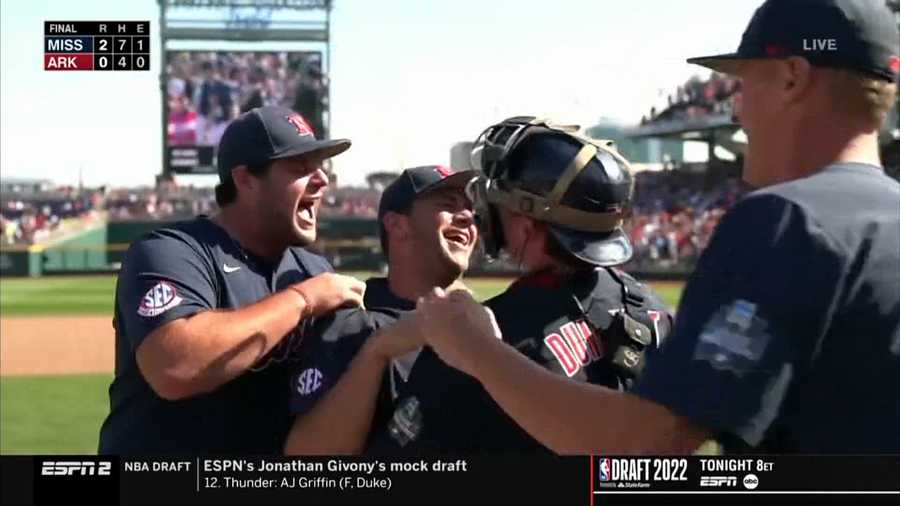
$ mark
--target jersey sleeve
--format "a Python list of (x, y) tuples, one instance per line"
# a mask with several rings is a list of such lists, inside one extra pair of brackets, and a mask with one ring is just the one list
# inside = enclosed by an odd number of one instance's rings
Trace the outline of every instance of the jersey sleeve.
[(173, 320), (190, 316), (199, 312), (215, 308), (217, 299), (214, 275), (210, 261), (194, 246), (178, 235), (159, 231), (135, 243), (127, 253), (118, 280), (116, 303), (118, 316), (116, 325), (135, 350), (152, 331)]
[(825, 331), (843, 278), (844, 262), (839, 246), (797, 205), (776, 195), (762, 194), (748, 197), (735, 206), (722, 221), (684, 291), (672, 335), (665, 339), (659, 352), (648, 364), (633, 393), (660, 404), (717, 434), (736, 436), (751, 446), (757, 446), (774, 420), (805, 358), (811, 356), (816, 341)]
[(372, 319), (363, 309), (342, 309), (316, 321), (309, 331), (310, 341), (301, 354), (301, 358), (292, 368), (290, 376), (290, 411), (295, 414), (302, 414), (308, 412), (322, 396), (336, 384), (368, 337), (374, 333), (376, 326)]

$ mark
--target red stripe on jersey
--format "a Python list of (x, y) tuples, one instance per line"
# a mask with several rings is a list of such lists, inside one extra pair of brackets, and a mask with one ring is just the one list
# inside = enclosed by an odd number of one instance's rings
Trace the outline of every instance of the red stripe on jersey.
[(554, 333), (549, 335), (544, 338), (545, 343), (554, 355), (562, 367), (568, 377), (574, 376), (580, 368), (580, 366), (572, 351), (565, 342), (563, 338), (558, 334)]
[(579, 360), (582, 366), (588, 365), (597, 357), (592, 357), (588, 350), (587, 344), (576, 324), (572, 322), (568, 322), (560, 327), (560, 331), (566, 342), (573, 352), (575, 357)]
[(579, 330), (589, 345), (590, 352), (597, 358), (595, 360), (603, 357), (605, 353), (604, 349), (600, 340), (601, 336), (599, 335), (595, 335), (586, 321), (580, 320), (577, 324)]

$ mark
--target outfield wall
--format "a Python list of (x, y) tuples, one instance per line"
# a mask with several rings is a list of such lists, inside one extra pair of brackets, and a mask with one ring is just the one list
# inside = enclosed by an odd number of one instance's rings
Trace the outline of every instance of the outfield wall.
[[(0, 248), (0, 277), (17, 277), (62, 274), (78, 274), (117, 271), (131, 242), (153, 230), (168, 225), (173, 222), (154, 220), (130, 220), (108, 222), (53, 243), (24, 246), (10, 246)], [(374, 219), (348, 218), (322, 218), (320, 222), (319, 235), (328, 254), (339, 261), (337, 267), (349, 270), (378, 270), (381, 262), (377, 223)]]
[(0, 277), (17, 277), (96, 272), (104, 272), (112, 270), (107, 259), (109, 248), (106, 223), (84, 230), (48, 244), (41, 244), (25, 246), (12, 246), (0, 248)]

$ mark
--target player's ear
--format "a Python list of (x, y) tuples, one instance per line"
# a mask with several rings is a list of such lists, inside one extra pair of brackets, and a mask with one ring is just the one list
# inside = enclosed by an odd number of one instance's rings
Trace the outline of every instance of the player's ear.
[(399, 213), (388, 211), (383, 218), (383, 223), (389, 238), (393, 238), (393, 240), (404, 240), (409, 237), (411, 231), (408, 216)]
[(809, 61), (804, 58), (794, 56), (784, 60), (777, 66), (776, 75), (781, 90), (786, 103), (794, 103), (806, 96), (809, 91), (813, 69)]
[(239, 193), (242, 191), (246, 192), (252, 188), (255, 183), (253, 176), (245, 165), (239, 165), (232, 169), (232, 179)]

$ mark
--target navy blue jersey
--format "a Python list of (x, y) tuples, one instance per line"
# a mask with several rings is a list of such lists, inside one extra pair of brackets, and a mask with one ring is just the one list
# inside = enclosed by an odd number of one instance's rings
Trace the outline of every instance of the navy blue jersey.
[[(485, 302), (494, 312), (505, 341), (549, 370), (574, 379), (619, 389), (625, 388), (627, 379), (607, 366), (614, 329), (619, 317), (626, 313), (651, 333), (647, 348), (648, 355), (654, 353), (660, 341), (664, 340), (672, 327), (672, 318), (667, 308), (653, 292), (623, 272), (615, 269), (598, 268), (567, 275), (552, 273), (541, 273), (518, 280), (505, 292)], [(627, 297), (627, 306), (623, 301)]]
[(900, 453), (900, 298), (900, 184), (886, 176), (880, 168), (861, 164), (836, 164), (814, 175), (750, 193), (724, 216), (684, 292), (674, 332), (635, 388), (635, 392), (713, 431), (730, 451), (820, 453)]
[(247, 372), (212, 392), (179, 401), (168, 401), (155, 394), (137, 367), (134, 351), (152, 331), (169, 322), (207, 310), (239, 308), (254, 303), (283, 288), (332, 269), (324, 259), (299, 248), (289, 248), (277, 264), (269, 263), (246, 252), (220, 227), (204, 216), (154, 231), (132, 244), (126, 256), (118, 279), (115, 304), (116, 360), (114, 380), (109, 390), (111, 410), (101, 429), (99, 451), (107, 454), (279, 453), (291, 423), (288, 410), (287, 369), (283, 364), (294, 355), (304, 336), (301, 325)]
[[(310, 337), (300, 356), (300, 360), (291, 366), (290, 385), (290, 411), (300, 416), (313, 408), (319, 399), (338, 382), (365, 341), (379, 329), (395, 322), (404, 312), (415, 310), (415, 303), (398, 297), (391, 292), (386, 278), (373, 278), (366, 281), (366, 293), (363, 302), (366, 309), (341, 309), (329, 315), (315, 319), (308, 333)], [(420, 350), (393, 361), (384, 376), (380, 390), (372, 432), (373, 438), (390, 414), (396, 386), (393, 379), (399, 379), (404, 364), (409, 366), (418, 361)]]
[(290, 380), (290, 412), (297, 415), (308, 412), (327, 391), (334, 387), (364, 343), (379, 327), (394, 322), (393, 316), (375, 313), (358, 308), (338, 310), (325, 316), (314, 319), (307, 332), (308, 338), (297, 362), (291, 365)]
[[(618, 326), (624, 316), (629, 315), (629, 328), (638, 327), (637, 333), (649, 337), (645, 351), (651, 361), (659, 343), (665, 340), (672, 326), (672, 317), (666, 307), (653, 292), (623, 272), (612, 269), (599, 268), (566, 275), (551, 272), (539, 273), (518, 280), (504, 292), (484, 303), (493, 310), (504, 340), (529, 358), (552, 372), (569, 377), (574, 381), (596, 384), (623, 391), (630, 386), (632, 379), (614, 366), (612, 360), (617, 351), (616, 344), (622, 342), (623, 327)], [(476, 448), (505, 451), (544, 450), (541, 445), (523, 430), (491, 400), (483, 408), (464, 411), (474, 413), (472, 436)]]
[[(430, 348), (425, 347), (392, 360), (382, 379), (369, 440), (366, 445), (366, 453), (392, 453), (413, 448), (433, 451), (445, 448), (463, 448), (472, 431), (460, 428), (454, 408), (459, 404), (437, 402), (450, 391), (462, 392), (460, 384), (480, 395), (486, 395), (475, 380), (443, 363)], [(316, 319), (300, 361), (292, 366), (290, 382), (290, 408), (297, 416), (308, 412), (325, 393), (335, 385), (365, 341), (380, 328), (391, 324), (405, 312), (414, 310), (415, 304), (392, 293), (385, 278), (368, 279), (364, 302), (366, 310), (354, 309), (340, 310), (327, 317)], [(429, 420), (426, 431), (415, 423), (424, 416)], [(404, 449), (411, 440), (416, 443)]]
[[(661, 302), (647, 289), (622, 273), (599, 268), (564, 277), (546, 273), (517, 281), (506, 292), (485, 303), (495, 312), (505, 340), (548, 369), (571, 378), (622, 389), (626, 382), (610, 365), (608, 351), (609, 341), (602, 331), (613, 328), (616, 316), (625, 311), (622, 280), (631, 288), (628, 313), (648, 332), (652, 349), (671, 329), (671, 318)], [(503, 412), (477, 380), (447, 365), (428, 346), (392, 361), (383, 378), (366, 452), (370, 454), (425, 454), (439, 452), (542, 451), (543, 447)], [(367, 282), (365, 302), (366, 310), (343, 310), (330, 317), (317, 321), (301, 361), (293, 367), (291, 382), (291, 409), (298, 414), (306, 413), (322, 395), (335, 384), (365, 340), (378, 329), (388, 325), (415, 307), (414, 303), (393, 295), (385, 279), (372, 279)]]

